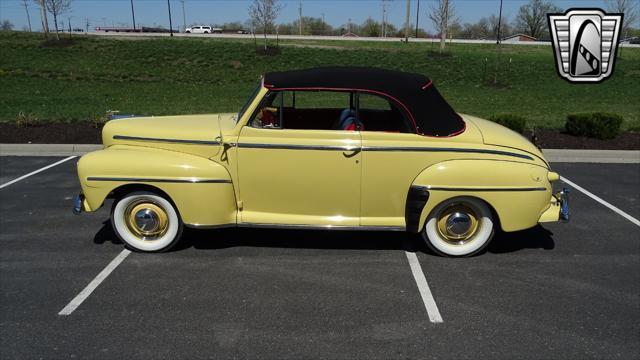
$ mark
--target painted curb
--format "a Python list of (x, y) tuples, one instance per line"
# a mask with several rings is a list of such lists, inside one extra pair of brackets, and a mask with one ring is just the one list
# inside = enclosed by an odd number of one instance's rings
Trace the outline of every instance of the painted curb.
[(92, 151), (103, 149), (103, 145), (91, 144), (0, 144), (0, 156), (63, 156), (82, 155)]
[[(546, 159), (550, 162), (589, 163), (629, 163), (633, 164), (640, 163), (640, 150), (593, 150), (571, 149), (544, 149), (543, 152)], [(89, 152), (102, 149), (103, 145), (93, 144), (0, 144), (0, 156), (61, 156), (82, 155)]]
[(604, 163), (635, 164), (640, 163), (640, 150), (597, 150), (575, 149), (543, 149), (543, 153), (546, 159), (550, 162), (584, 163)]

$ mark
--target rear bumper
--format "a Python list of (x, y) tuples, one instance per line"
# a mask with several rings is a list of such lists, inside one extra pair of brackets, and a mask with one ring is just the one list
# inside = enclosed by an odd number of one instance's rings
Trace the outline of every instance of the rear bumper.
[(552, 195), (550, 202), (551, 203), (548, 209), (544, 211), (540, 217), (539, 222), (552, 222), (559, 221), (568, 222), (570, 218), (569, 195), (569, 189), (565, 188), (563, 190)]

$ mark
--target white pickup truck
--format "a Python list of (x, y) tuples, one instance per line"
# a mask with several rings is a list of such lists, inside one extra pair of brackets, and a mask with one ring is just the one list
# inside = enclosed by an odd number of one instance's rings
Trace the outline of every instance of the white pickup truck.
[(218, 33), (222, 33), (222, 29), (220, 28), (214, 28), (210, 26), (193, 26), (185, 29), (185, 33), (202, 34)]

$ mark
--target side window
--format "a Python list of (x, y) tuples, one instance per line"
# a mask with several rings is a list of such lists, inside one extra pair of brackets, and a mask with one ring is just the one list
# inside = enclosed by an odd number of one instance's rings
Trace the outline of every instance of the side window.
[(292, 91), (270, 92), (263, 101), (260, 109), (255, 114), (249, 126), (263, 128), (274, 128), (308, 130), (356, 130), (354, 94), (349, 92), (327, 91), (308, 91)]
[(391, 105), (388, 100), (380, 96), (368, 94), (369, 93), (360, 93), (359, 98), (359, 109), (369, 110), (388, 111), (392, 110)]
[(415, 132), (405, 112), (401, 110), (397, 104), (382, 96), (368, 93), (358, 93), (358, 119), (361, 124), (362, 130), (367, 131), (377, 131), (392, 132), (411, 133)]

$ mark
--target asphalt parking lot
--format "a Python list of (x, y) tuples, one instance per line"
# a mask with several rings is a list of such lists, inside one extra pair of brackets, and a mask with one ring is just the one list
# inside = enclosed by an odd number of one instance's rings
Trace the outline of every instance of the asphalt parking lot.
[[(125, 253), (108, 224), (109, 205), (92, 214), (72, 215), (72, 199), (79, 189), (75, 172), (75, 158), (0, 189), (0, 358), (325, 358), (410, 359), (442, 358), (463, 359), (491, 358), (640, 359), (640, 227), (579, 191), (572, 191), (572, 222), (554, 223), (515, 233), (498, 234), (485, 254), (467, 259), (451, 259), (432, 256), (415, 236), (397, 233), (227, 229), (223, 230), (189, 230), (176, 250), (162, 254)], [(640, 164), (558, 164), (552, 164), (557, 172), (636, 219), (640, 218)], [(0, 185), (65, 158), (47, 157), (0, 157)], [(431, 322), (406, 254), (415, 254), (443, 321)], [(58, 315), (117, 255), (125, 258), (70, 315)]]

